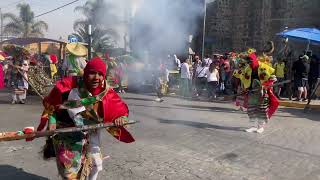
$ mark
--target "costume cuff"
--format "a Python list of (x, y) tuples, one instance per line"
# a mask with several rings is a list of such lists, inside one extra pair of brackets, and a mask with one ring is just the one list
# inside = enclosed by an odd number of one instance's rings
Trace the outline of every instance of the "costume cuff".
[(55, 115), (51, 115), (50, 117), (49, 115), (49, 125), (56, 124), (56, 116)]

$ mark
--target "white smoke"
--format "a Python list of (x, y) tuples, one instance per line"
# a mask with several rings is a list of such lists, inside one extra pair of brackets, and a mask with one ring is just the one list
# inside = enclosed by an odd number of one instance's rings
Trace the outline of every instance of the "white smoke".
[(203, 16), (203, 0), (105, 0), (107, 6), (112, 7), (107, 9), (108, 12), (102, 12), (101, 19), (105, 26), (108, 26), (114, 29), (118, 32), (119, 36), (117, 43), (119, 47), (123, 47), (125, 34), (127, 34), (127, 41), (130, 41), (132, 50), (142, 54), (146, 51), (152, 54), (162, 53), (179, 54), (186, 54), (189, 40), (189, 35), (193, 34), (197, 28), (201, 29), (198, 25), (197, 19), (201, 16)]
[(135, 51), (145, 52), (146, 51), (153, 55), (166, 54), (187, 54), (188, 47), (189, 35), (193, 34), (197, 28), (197, 20), (203, 13), (203, 4), (198, 0), (141, 0), (136, 2), (139, 6), (134, 9), (135, 13), (132, 19), (131, 32), (130, 31), (132, 49)]
[[(105, 0), (106, 3), (113, 7), (103, 15), (108, 17), (103, 17), (105, 22), (107, 22), (103, 24), (109, 26), (117, 31), (120, 37), (117, 41), (118, 47), (124, 47), (124, 37), (127, 33), (127, 37), (126, 41), (130, 44), (130, 50), (142, 60), (144, 61), (145, 68), (151, 65), (147, 62), (159, 62), (167, 59), (167, 54), (175, 54), (187, 56), (189, 45), (189, 35), (194, 35), (196, 30), (203, 28), (199, 26), (199, 17), (203, 17), (203, 4), (204, 0)], [(151, 75), (146, 73), (146, 72), (148, 68), (143, 71), (144, 73), (139, 73), (141, 77), (137, 79), (143, 80), (147, 77), (151, 77)]]

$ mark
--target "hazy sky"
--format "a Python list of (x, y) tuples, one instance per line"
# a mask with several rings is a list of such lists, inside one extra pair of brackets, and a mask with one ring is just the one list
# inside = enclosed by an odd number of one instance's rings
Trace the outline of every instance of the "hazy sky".
[[(84, 5), (87, 0), (80, 0), (75, 3), (53, 12), (42, 16), (36, 19), (43, 20), (47, 22), (49, 26), (48, 32), (44, 35), (49, 38), (58, 39), (61, 37), (64, 39), (67, 39), (67, 36), (73, 32), (73, 24), (75, 20), (80, 18), (83, 16), (78, 12), (74, 12), (74, 8), (80, 5)], [(18, 15), (18, 11), (16, 5), (20, 3), (28, 3), (31, 7), (32, 11), (37, 15), (51, 10), (68, 3), (74, 0), (0, 0), (0, 7), (3, 13), (11, 12)], [(115, 0), (111, 2), (121, 4), (121, 2), (127, 4), (129, 1), (132, 6), (132, 14), (138, 8), (139, 4), (146, 0)], [(214, 0), (206, 0), (206, 2), (210, 2)]]
[[(87, 1), (86, 0), (82, 0), (61, 9), (45, 15), (38, 18), (39, 20), (43, 20), (47, 22), (49, 26), (49, 29), (45, 36), (49, 38), (59, 39), (60, 36), (65, 39), (67, 39), (67, 36), (73, 32), (73, 22), (81, 16), (78, 12), (74, 12), (74, 8), (77, 6), (82, 5)], [(9, 12), (14, 13), (18, 15), (18, 11), (16, 5), (24, 2), (30, 4), (32, 11), (37, 15), (56, 8), (65, 4), (74, 1), (72, 0), (19, 0), (0, 0), (0, 7), (3, 13)]]

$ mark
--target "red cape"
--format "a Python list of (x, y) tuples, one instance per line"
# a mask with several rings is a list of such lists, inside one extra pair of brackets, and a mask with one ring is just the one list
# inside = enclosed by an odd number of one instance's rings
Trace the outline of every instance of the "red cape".
[[(270, 86), (268, 89), (267, 87), (267, 91), (269, 98), (269, 105), (267, 110), (267, 114), (269, 118), (270, 120), (272, 116), (275, 112), (276, 112), (278, 108), (280, 103), (279, 102), (278, 98), (274, 95), (273, 90)], [(263, 85), (268, 87), (269, 86), (273, 85), (274, 81), (273, 80), (270, 80), (266, 81)]]
[[(129, 115), (129, 111), (128, 107), (124, 101), (120, 97), (112, 88), (109, 88), (102, 100), (103, 109), (104, 113), (104, 123), (112, 123), (116, 119), (120, 117), (127, 116)], [(63, 103), (62, 94), (70, 91), (74, 88), (78, 87), (78, 81), (76, 77), (67, 77), (62, 80), (57, 82), (55, 87), (45, 99), (44, 99), (43, 103), (45, 107), (51, 106), (56, 110), (58, 110), (60, 105)], [(123, 127), (117, 128), (111, 128), (107, 131), (112, 134), (114, 137), (123, 142), (128, 143), (134, 142), (134, 139), (130, 133)], [(39, 131), (43, 130), (46, 125), (48, 121), (48, 117), (44, 113), (42, 117), (41, 116), (41, 121), (37, 129)]]

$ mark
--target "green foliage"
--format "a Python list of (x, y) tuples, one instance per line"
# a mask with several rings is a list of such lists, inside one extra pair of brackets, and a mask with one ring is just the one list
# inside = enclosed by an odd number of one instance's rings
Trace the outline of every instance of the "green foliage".
[(75, 33), (73, 34), (77, 37), (79, 41), (84, 42), (89, 42), (88, 26), (90, 23), (92, 26), (92, 47), (95, 52), (99, 52), (103, 53), (109, 48), (113, 47), (113, 40), (118, 39), (119, 37), (118, 33), (114, 30), (110, 28), (105, 27), (106, 23), (105, 22), (111, 19), (116, 20), (116, 17), (112, 16), (111, 9), (112, 7), (103, 0), (89, 0), (82, 6), (75, 7), (75, 11), (81, 12), (85, 18), (83, 19), (79, 19), (74, 22), (74, 27)]

